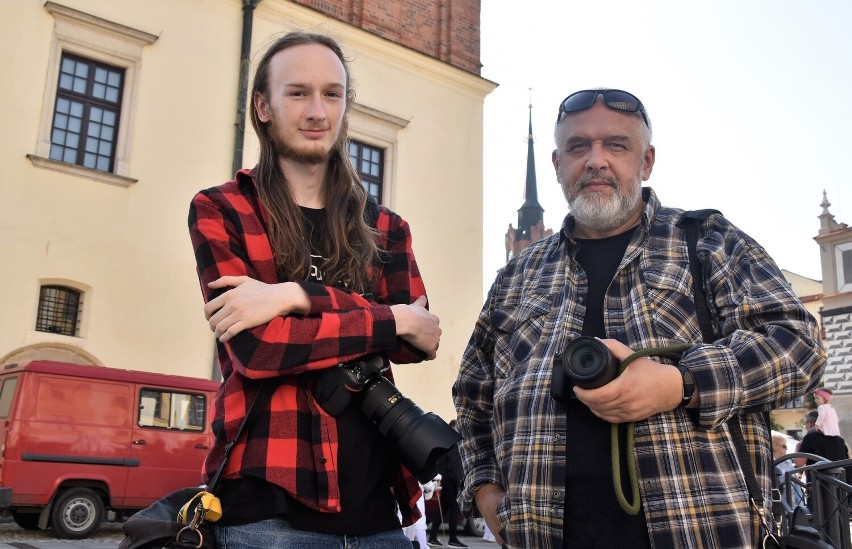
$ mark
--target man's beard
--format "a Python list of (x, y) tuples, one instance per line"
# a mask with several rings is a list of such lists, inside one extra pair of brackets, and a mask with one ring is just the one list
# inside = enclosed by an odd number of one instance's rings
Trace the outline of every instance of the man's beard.
[(310, 164), (322, 164), (328, 162), (333, 151), (345, 145), (348, 123), (348, 119), (344, 116), (336, 141), (330, 150), (325, 149), (323, 145), (319, 143), (309, 144), (302, 148), (292, 147), (280, 133), (279, 128), (277, 113), (272, 112), (269, 126), (269, 136), (276, 158), (292, 160), (297, 163)]
[[(614, 176), (597, 173), (585, 175), (576, 182), (571, 193), (566, 193), (570, 211), (578, 224), (582, 226), (598, 232), (607, 232), (618, 228), (624, 224), (633, 213), (636, 205), (641, 199), (641, 177), (637, 176), (635, 180), (625, 185), (621, 184)], [(604, 181), (616, 191), (614, 196), (607, 196), (602, 193), (580, 193), (584, 187), (594, 181), (598, 182)]]

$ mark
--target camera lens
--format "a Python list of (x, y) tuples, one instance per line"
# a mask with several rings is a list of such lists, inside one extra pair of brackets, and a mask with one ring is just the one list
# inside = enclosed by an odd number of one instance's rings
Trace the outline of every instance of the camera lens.
[(365, 416), (378, 426), (380, 433), (393, 443), (399, 455), (400, 460), (423, 484), (436, 476), (438, 458), (447, 453), (452, 446), (461, 439), (460, 435), (436, 415), (432, 413), (426, 413), (410, 399), (402, 395), (396, 387), (382, 375), (364, 390), (360, 407)]
[(598, 339), (589, 337), (578, 337), (567, 345), (562, 357), (563, 366), (573, 385), (586, 389), (592, 389), (600, 387), (613, 380), (618, 374), (618, 363), (611, 354), (607, 347)]

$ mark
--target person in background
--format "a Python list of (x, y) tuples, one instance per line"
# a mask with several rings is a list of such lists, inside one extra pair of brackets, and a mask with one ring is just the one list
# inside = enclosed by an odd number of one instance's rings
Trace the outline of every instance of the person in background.
[(435, 483), (433, 479), (428, 482), (420, 485), (422, 493), (417, 505), (421, 515), (414, 524), (404, 527), (403, 531), (408, 538), (412, 543), (414, 549), (427, 549), (428, 543), (426, 532), (427, 526), (426, 518), (425, 501), (429, 499), (433, 496), (435, 488)]
[[(447, 547), (468, 547), (458, 539), (458, 518), (461, 514), (457, 499), (460, 485), (463, 480), (464, 474), (458, 445), (454, 445), (449, 452), (440, 458), (437, 463), (437, 469), (441, 477), (440, 508), (447, 517), (449, 537)], [(437, 539), (443, 520), (441, 513), (438, 513), (432, 521), (428, 543), (430, 547), (440, 547), (444, 545)], [(456, 420), (451, 420), (449, 424), (455, 430), (457, 424)]]
[[(786, 499), (786, 474), (794, 469), (795, 467), (791, 459), (786, 459), (775, 465), (776, 482), (782, 499)], [(776, 460), (788, 454), (787, 441), (785, 437), (780, 434), (773, 434), (772, 439), (773, 459)], [(804, 496), (802, 486), (794, 482), (791, 482), (792, 490), (792, 496), (790, 503), (794, 507), (804, 504)]]
[(814, 393), (814, 398), (817, 404), (818, 416), (814, 427), (829, 436), (840, 436), (839, 419), (838, 414), (830, 403), (833, 394), (831, 390), (824, 388), (819, 388)]
[[(805, 415), (803, 419), (805, 434), (799, 443), (796, 452), (815, 454), (829, 461), (833, 461), (847, 459), (848, 455), (848, 450), (844, 438), (838, 435), (828, 435), (816, 428), (816, 424), (819, 414), (818, 410), (809, 410)], [(813, 464), (814, 460), (803, 458), (796, 458), (795, 463), (797, 467)]]
[(325, 411), (312, 393), (317, 381), (343, 372), (339, 365), (373, 354), (400, 365), (435, 358), (441, 333), (438, 318), (426, 309), (425, 290), (413, 252), (409, 226), (400, 216), (370, 200), (350, 162), (347, 144), (347, 116), (354, 97), (348, 66), (338, 42), (324, 35), (292, 31), (272, 43), (258, 62), (251, 95), (251, 120), (260, 142), (260, 160), (254, 168), (240, 170), (233, 181), (199, 192), (191, 201), (189, 227), (204, 301), (204, 312), (217, 341), (217, 356), (223, 380), (214, 403), (213, 431), (217, 437), (205, 463), (205, 483), (221, 464), (224, 451), (260, 387), (273, 382), (276, 390), (247, 426), (247, 436), (237, 441), (217, 492), (224, 515), (214, 526), (217, 546), (223, 549), (306, 549), (356, 545), (362, 548), (412, 548), (401, 527), (416, 520), (421, 492), (416, 479), (397, 459), (393, 447), (355, 405), (335, 417)]
[[(663, 206), (653, 190), (641, 184), (650, 177), (655, 161), (650, 119), (642, 102), (629, 91), (591, 88), (570, 94), (559, 105), (552, 162), (570, 209), (560, 232), (530, 245), (499, 271), (476, 323), (453, 388), (465, 470), (461, 499), (468, 514), (474, 504), (498, 539), (513, 549), (696, 547), (753, 548), (761, 545), (760, 514), (753, 509), (727, 422), (738, 421), (769, 513), (771, 483), (769, 430), (760, 413), (806, 394), (818, 385), (826, 362), (818, 327), (764, 248), (718, 213), (703, 220), (697, 252), (716, 341), (704, 344), (697, 315), (684, 230), (678, 225), (685, 211)], [(553, 374), (568, 343), (581, 335), (600, 338), (618, 362), (640, 349), (658, 349), (678, 342), (690, 344), (677, 365), (647, 357), (635, 358), (617, 378), (596, 389), (558, 386), (565, 399), (552, 398)], [(618, 497), (628, 483), (615, 486), (613, 468), (628, 480), (628, 462), (636, 464), (636, 505), (622, 505)], [(610, 438), (612, 426), (633, 423), (635, 447), (629, 455), (623, 442), (614, 453)], [(623, 425), (618, 439), (628, 438)], [(705, 111), (710, 105), (692, 105)]]

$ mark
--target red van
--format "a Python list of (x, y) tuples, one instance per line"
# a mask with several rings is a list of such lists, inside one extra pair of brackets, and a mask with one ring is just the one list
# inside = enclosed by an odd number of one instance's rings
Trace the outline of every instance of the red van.
[(106, 510), (121, 512), (142, 509), (172, 490), (200, 484), (202, 463), (213, 440), (210, 425), (213, 397), (220, 383), (195, 378), (48, 361), (32, 361), (0, 368), (0, 510), (8, 510), (17, 524), (30, 530), (52, 528), (58, 537), (76, 539), (87, 537), (99, 527)]

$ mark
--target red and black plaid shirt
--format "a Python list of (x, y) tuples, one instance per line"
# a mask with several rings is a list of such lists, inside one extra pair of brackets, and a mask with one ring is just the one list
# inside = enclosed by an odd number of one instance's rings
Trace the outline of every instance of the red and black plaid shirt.
[[(308, 507), (325, 512), (340, 512), (336, 420), (318, 406), (311, 394), (308, 377), (295, 374), (331, 367), (378, 351), (396, 363), (420, 362), (426, 355), (396, 337), (395, 321), (389, 305), (412, 302), (426, 292), (413, 253), (408, 225), (400, 216), (381, 206), (375, 228), (379, 231), (378, 245), (384, 252), (379, 273), (374, 272), (373, 303), (360, 295), (310, 282), (298, 282), (310, 296), (311, 310), (307, 316), (287, 315), (241, 333), (217, 347), (223, 382), (216, 396), (213, 428), (217, 439), (205, 463), (205, 477), (208, 481), (221, 462), (225, 444), (233, 438), (262, 379), (276, 377), (279, 384), (268, 406), (257, 411), (245, 437), (234, 446), (223, 478), (257, 476), (279, 486)], [(241, 170), (234, 181), (198, 193), (192, 201), (189, 214), (189, 229), (197, 263), (197, 268), (205, 303), (223, 292), (209, 289), (207, 283), (226, 275), (245, 276), (267, 283), (280, 283), (266, 229), (266, 214), (258, 200), (252, 170)], [(401, 465), (393, 487), (406, 524), (420, 516), (416, 506), (420, 491), (416, 478)]]

